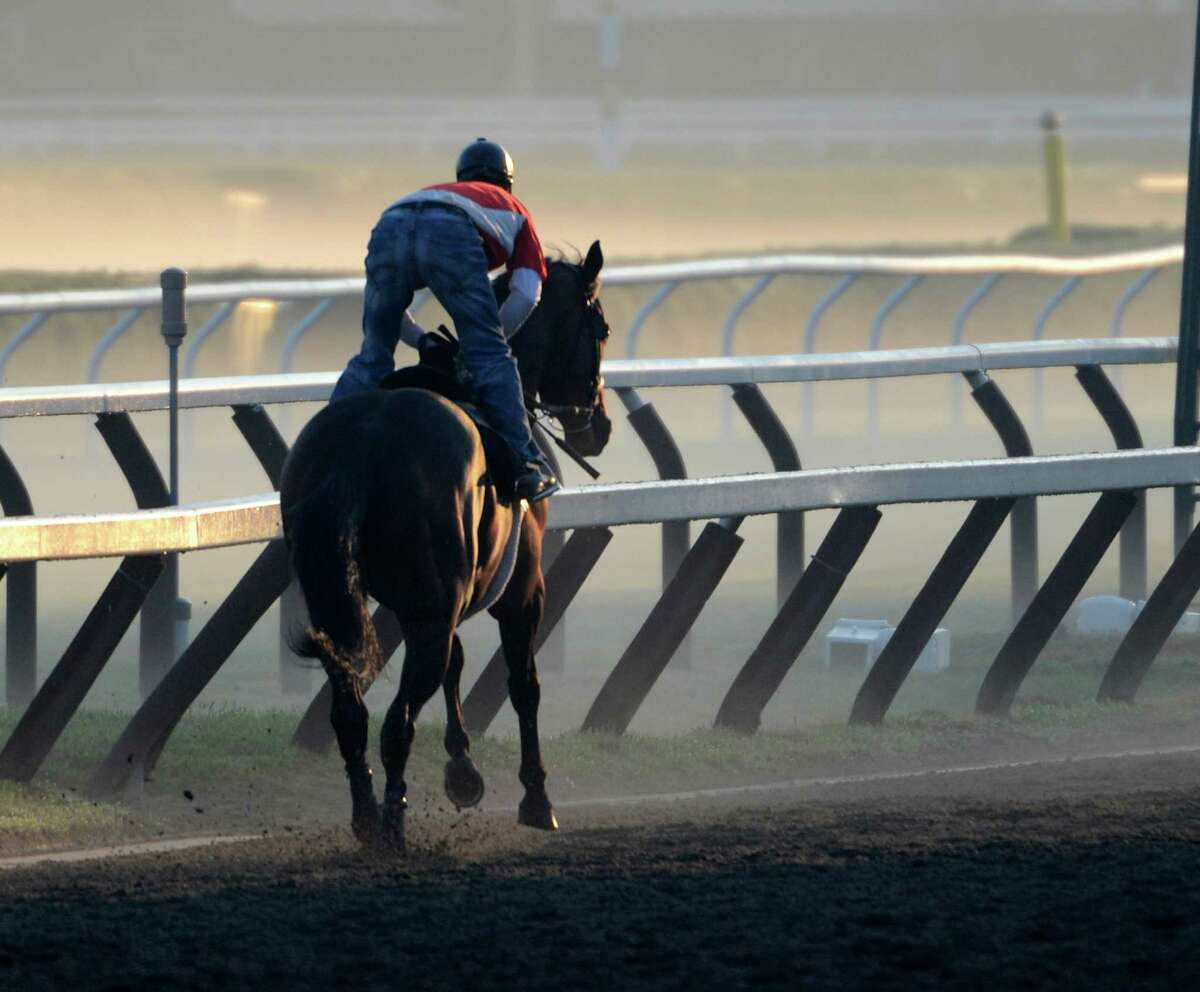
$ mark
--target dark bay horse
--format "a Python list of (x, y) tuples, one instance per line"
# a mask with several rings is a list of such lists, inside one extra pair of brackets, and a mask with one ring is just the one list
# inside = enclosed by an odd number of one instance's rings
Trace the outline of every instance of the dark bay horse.
[[(280, 489), (284, 531), (312, 624), (296, 646), (297, 653), (320, 660), (333, 688), (331, 719), (349, 780), (354, 834), (364, 842), (380, 841), (403, 851), (406, 796), (405, 770), (419, 710), (441, 686), (447, 703), (445, 793), (459, 808), (475, 805), (483, 796), (483, 780), (471, 759), (458, 691), (464, 653), (456, 630), (460, 620), (482, 604), (515, 527), (520, 526), (515, 567), (504, 593), (488, 610), (498, 622), (509, 675), (510, 697), (519, 720), (523, 797), (518, 822), (550, 831), (558, 827), (546, 789), (537, 728), (540, 690), (531, 646), (543, 612), (544, 582), (539, 558), (549, 499), (524, 509), (501, 498), (488, 473), (479, 430), (458, 405), (423, 389), (400, 388), (349, 395), (319, 412), (301, 432), (285, 464)], [(600, 363), (609, 330), (596, 294), (603, 255), (596, 241), (581, 264), (552, 261), (541, 301), (512, 342), (526, 393), (554, 410), (573, 446), (583, 455), (600, 453), (612, 430), (604, 402)], [(367, 606), (368, 595), (393, 611), (401, 624), (406, 648), (399, 689), (382, 726), (381, 755), (387, 778), (381, 816), (366, 755), (369, 720), (362, 693), (381, 666), (380, 648)], [(496, 294), (503, 298), (507, 285), (500, 279)]]

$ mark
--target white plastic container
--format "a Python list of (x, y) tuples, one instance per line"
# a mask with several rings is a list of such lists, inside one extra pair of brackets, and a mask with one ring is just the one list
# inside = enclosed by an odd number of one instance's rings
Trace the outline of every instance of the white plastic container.
[(1141, 608), (1139, 604), (1118, 596), (1101, 595), (1087, 598), (1081, 601), (1078, 608), (1076, 626), (1077, 633), (1088, 635), (1123, 634), (1128, 630)]
[[(939, 627), (935, 631), (914, 663), (912, 671), (928, 674), (937, 674), (950, 668), (950, 654), (951, 644), (949, 629)], [(876, 654), (882, 651), (883, 646), (889, 641), (896, 628), (888, 628), (879, 633), (877, 638), (878, 646)]]
[[(866, 669), (872, 666), (896, 629), (885, 620), (849, 618), (839, 618), (825, 638), (824, 668), (851, 667)], [(950, 667), (950, 631), (945, 628), (938, 628), (917, 659), (913, 671), (925, 673), (936, 673), (944, 671)]]
[[(1134, 602), (1117, 596), (1102, 595), (1087, 598), (1079, 604), (1076, 627), (1077, 633), (1097, 635), (1126, 633), (1145, 606), (1146, 600)], [(1173, 631), (1173, 635), (1200, 635), (1200, 613), (1188, 611), (1182, 616)]]
[(869, 668), (874, 662), (886, 641), (879, 642), (880, 632), (894, 630), (886, 620), (873, 619), (839, 618), (826, 636), (824, 648), (824, 666), (826, 670), (836, 667), (854, 667)]

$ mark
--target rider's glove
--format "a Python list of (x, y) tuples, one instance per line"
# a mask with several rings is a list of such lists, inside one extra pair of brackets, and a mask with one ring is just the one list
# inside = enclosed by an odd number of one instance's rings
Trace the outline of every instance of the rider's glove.
[(419, 339), (417, 348), (421, 364), (437, 366), (448, 372), (453, 370), (459, 350), (457, 342), (436, 332), (427, 332)]

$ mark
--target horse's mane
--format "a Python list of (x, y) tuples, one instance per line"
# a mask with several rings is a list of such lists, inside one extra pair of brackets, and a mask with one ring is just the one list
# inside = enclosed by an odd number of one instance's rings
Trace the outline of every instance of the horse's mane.
[[(550, 343), (550, 336), (556, 326), (541, 319), (537, 319), (537, 311), (511, 340), (510, 344), (520, 367), (524, 387), (532, 394), (537, 394)], [(571, 261), (557, 252), (547, 257), (548, 282), (553, 278), (555, 273), (567, 269), (577, 273), (582, 269), (582, 260)], [(506, 272), (493, 279), (492, 286), (498, 305), (502, 305), (509, 295), (509, 276)]]
[[(551, 274), (557, 269), (564, 268), (572, 269), (578, 272), (582, 268), (583, 262), (582, 255), (574, 249), (574, 258), (569, 257), (565, 252), (559, 251), (546, 256), (547, 268)], [(502, 305), (509, 294), (510, 289), (509, 284), (510, 280), (508, 272), (504, 272), (492, 280), (492, 287), (498, 305)]]

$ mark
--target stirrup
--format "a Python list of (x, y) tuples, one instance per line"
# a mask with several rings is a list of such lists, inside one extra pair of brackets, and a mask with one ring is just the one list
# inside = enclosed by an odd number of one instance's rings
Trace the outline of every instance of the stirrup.
[(560, 489), (561, 485), (553, 473), (537, 465), (532, 465), (516, 478), (514, 489), (515, 498), (525, 500), (532, 504), (548, 497)]

